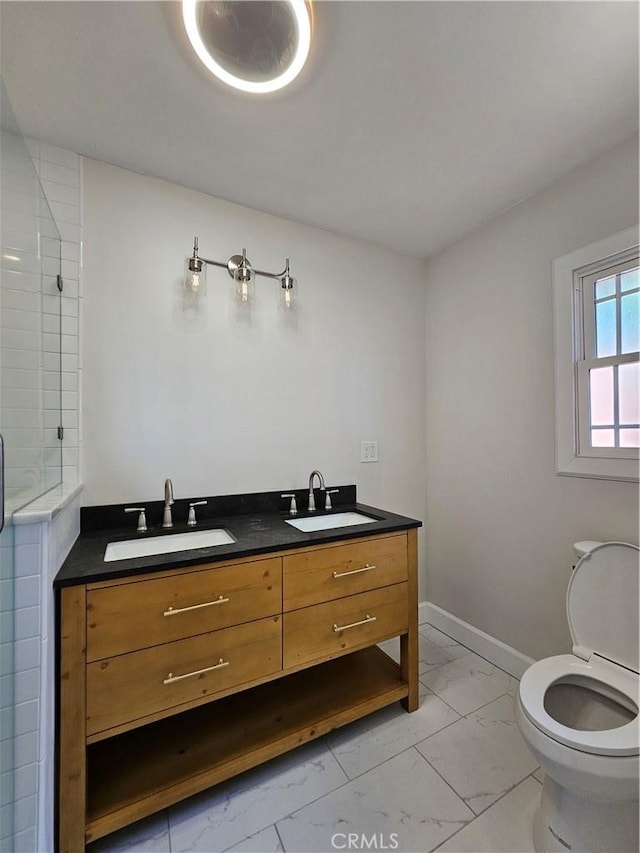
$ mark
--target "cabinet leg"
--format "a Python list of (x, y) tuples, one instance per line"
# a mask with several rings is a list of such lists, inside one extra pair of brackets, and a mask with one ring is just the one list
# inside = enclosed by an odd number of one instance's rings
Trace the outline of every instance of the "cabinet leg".
[(401, 636), (401, 668), (403, 677), (408, 683), (409, 689), (409, 693), (407, 697), (401, 700), (401, 702), (406, 711), (411, 712), (418, 709), (419, 705), (418, 657), (417, 629), (415, 632)]
[(408, 591), (408, 633), (400, 637), (400, 644), (401, 670), (403, 678), (407, 683), (409, 688), (408, 696), (402, 700), (403, 706), (409, 713), (419, 708), (419, 690), (418, 667), (419, 657), (418, 634), (418, 597), (417, 530), (413, 529), (407, 532)]
[(62, 588), (60, 595), (60, 653), (57, 760), (58, 770), (57, 811), (57, 853), (83, 853), (85, 848), (86, 794), (85, 686), (86, 642), (86, 611), (85, 586), (80, 586)]

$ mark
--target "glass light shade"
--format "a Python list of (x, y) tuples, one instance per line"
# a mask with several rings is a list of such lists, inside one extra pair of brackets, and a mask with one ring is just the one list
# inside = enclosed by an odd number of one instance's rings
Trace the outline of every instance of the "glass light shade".
[(288, 276), (287, 279), (288, 285), (282, 284), (281, 285), (279, 307), (286, 310), (293, 310), (295, 307), (295, 288), (297, 284), (296, 280)]
[(187, 294), (198, 297), (206, 294), (206, 264), (201, 261), (188, 258), (186, 262), (184, 285), (184, 289)]
[(234, 272), (235, 291), (237, 301), (242, 305), (250, 304), (254, 300), (255, 292), (255, 276), (252, 270), (244, 266), (240, 265)]

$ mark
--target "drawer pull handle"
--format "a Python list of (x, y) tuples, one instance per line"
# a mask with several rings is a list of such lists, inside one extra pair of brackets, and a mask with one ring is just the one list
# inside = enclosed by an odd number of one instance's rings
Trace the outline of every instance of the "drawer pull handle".
[(215, 670), (225, 667), (229, 665), (229, 661), (225, 661), (221, 657), (219, 662), (215, 665), (196, 671), (176, 676), (169, 672), (167, 678), (162, 682), (166, 685), (188, 678), (193, 677)]
[(377, 621), (377, 617), (367, 614), (365, 619), (356, 622), (341, 626), (334, 624), (333, 628), (334, 632), (339, 632), (351, 628)]
[(165, 616), (172, 616), (181, 613), (211, 606), (229, 602), (230, 598), (220, 595), (218, 599), (200, 604), (182, 608), (175, 609), (170, 607), (162, 614)]
[(354, 570), (343, 572), (333, 571), (333, 578), (338, 578), (372, 570), (378, 568), (374, 565), (365, 564), (365, 566)]

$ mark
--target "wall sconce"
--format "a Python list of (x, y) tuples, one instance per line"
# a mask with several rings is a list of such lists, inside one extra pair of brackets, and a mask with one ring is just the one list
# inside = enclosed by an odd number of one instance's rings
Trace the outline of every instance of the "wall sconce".
[(283, 272), (275, 273), (254, 268), (246, 256), (246, 252), (244, 248), (241, 255), (232, 255), (227, 262), (221, 262), (201, 257), (198, 252), (198, 238), (194, 237), (193, 255), (187, 259), (187, 273), (185, 281), (185, 292), (197, 298), (206, 292), (206, 266), (211, 265), (226, 268), (235, 283), (235, 297), (241, 305), (246, 305), (253, 301), (255, 280), (256, 276), (262, 276), (279, 280), (281, 284), (281, 306), (288, 310), (294, 308), (294, 291), (295, 280), (290, 274), (288, 257)]

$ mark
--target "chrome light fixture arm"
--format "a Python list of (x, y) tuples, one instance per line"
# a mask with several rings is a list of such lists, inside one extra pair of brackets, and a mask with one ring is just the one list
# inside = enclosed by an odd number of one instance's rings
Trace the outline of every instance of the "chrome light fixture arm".
[(202, 269), (202, 264), (212, 265), (225, 268), (229, 268), (229, 263), (219, 262), (212, 259), (205, 258), (199, 255), (198, 238), (197, 235), (194, 239), (194, 244), (193, 253), (188, 262), (188, 267), (191, 272), (200, 272)]
[(286, 259), (286, 264), (285, 268), (282, 272), (276, 273), (272, 273), (268, 271), (260, 270), (254, 268), (254, 274), (262, 276), (272, 278), (277, 280), (281, 280), (285, 275), (289, 273), (289, 259)]

